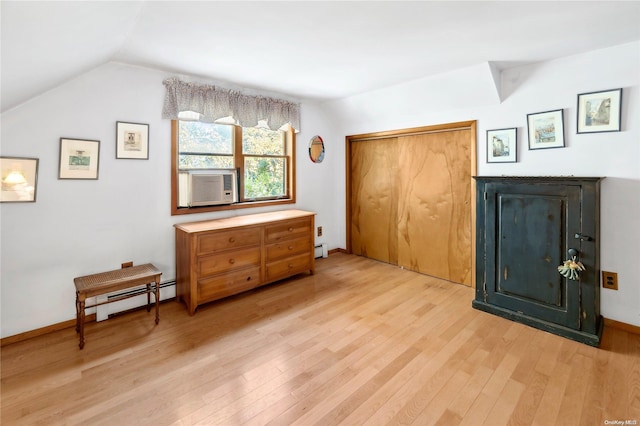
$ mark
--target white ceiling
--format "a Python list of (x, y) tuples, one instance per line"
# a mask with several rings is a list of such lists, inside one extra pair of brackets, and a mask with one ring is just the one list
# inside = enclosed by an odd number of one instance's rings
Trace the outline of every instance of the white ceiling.
[(328, 99), (339, 98), (485, 62), (494, 62), (501, 68), (562, 57), (633, 41), (640, 40), (640, 1), (489, 2), (381, 1), (300, 1), (296, 2), (146, 1), (107, 2), (87, 1), (61, 2), (55, 1), (27, 2), (1, 0), (1, 89), (2, 112), (106, 62), (115, 61), (188, 75), (235, 87), (259, 89), (299, 99)]

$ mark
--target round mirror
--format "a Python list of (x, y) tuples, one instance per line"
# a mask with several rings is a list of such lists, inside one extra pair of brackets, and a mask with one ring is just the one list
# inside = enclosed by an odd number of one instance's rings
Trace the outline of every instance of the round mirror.
[(315, 135), (315, 136), (311, 138), (309, 145), (309, 156), (312, 162), (319, 163), (323, 161), (325, 153), (325, 150), (323, 140), (319, 135)]

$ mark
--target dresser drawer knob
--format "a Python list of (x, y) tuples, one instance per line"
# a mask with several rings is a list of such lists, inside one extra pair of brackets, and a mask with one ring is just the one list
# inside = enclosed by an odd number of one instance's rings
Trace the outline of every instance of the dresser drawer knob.
[(252, 281), (250, 280), (252, 279), (250, 275), (248, 278), (247, 276), (247, 281)]
[(288, 246), (288, 250), (293, 250), (293, 246), (289, 245), (291, 246)]
[(230, 260), (229, 258), (229, 263), (232, 264), (236, 263), (235, 262), (235, 259), (231, 258)]
[(288, 230), (290, 232), (292, 232), (294, 228), (293, 227), (289, 227)]
[(288, 267), (289, 269), (293, 268), (294, 265), (293, 264), (289, 264)]
[(235, 238), (234, 237), (230, 237), (229, 239), (229, 243), (233, 243), (235, 242)]

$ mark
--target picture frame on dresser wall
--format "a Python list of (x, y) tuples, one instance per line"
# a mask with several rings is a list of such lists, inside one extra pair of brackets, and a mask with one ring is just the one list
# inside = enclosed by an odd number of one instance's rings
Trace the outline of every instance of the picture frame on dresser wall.
[(118, 121), (116, 124), (116, 159), (134, 159), (149, 160), (149, 125), (141, 123), (122, 122)]
[(577, 134), (586, 133), (615, 132), (621, 131), (621, 112), (622, 88), (614, 89), (595, 92), (579, 94), (577, 102)]
[(37, 179), (39, 159), (35, 158), (11, 157), (1, 156), (0, 161), (1, 189), (0, 194), (0, 202), (36, 202)]
[(517, 128), (504, 128), (506, 129), (487, 130), (487, 163), (510, 163), (517, 162)]
[(98, 180), (100, 140), (90, 140), (66, 138), (61, 138), (60, 142), (59, 179), (79, 179)]
[(529, 150), (556, 148), (560, 148), (565, 147), (564, 132), (563, 109), (527, 114), (528, 137), (529, 145)]

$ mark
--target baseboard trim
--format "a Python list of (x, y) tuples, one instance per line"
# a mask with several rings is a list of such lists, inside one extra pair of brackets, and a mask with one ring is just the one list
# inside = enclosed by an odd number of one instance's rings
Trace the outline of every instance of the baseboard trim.
[[(0, 347), (27, 340), (31, 338), (47, 334), (68, 328), (75, 327), (75, 319), (73, 319), (37, 329), (7, 337), (0, 339)], [(640, 327), (607, 318), (603, 318), (604, 322), (604, 326), (610, 327), (625, 331), (633, 334), (640, 335)], [(96, 321), (96, 313), (85, 315), (86, 322), (92, 322)], [(344, 249), (337, 248), (329, 251), (328, 254), (339, 253), (347, 253)], [(141, 309), (139, 308), (135, 308), (131, 310)]]
[[(33, 330), (0, 339), (0, 348), (11, 344), (16, 343), (40, 336), (72, 327), (75, 328), (76, 324), (76, 320), (72, 319)], [(96, 313), (85, 315), (85, 323), (96, 321)]]
[[(30, 339), (31, 338), (36, 337), (69, 328), (75, 328), (76, 324), (76, 320), (72, 319), (48, 326), (0, 339), (0, 347)], [(109, 315), (109, 318), (132, 312), (139, 310), (146, 309), (146, 304), (141, 306), (135, 307), (130, 309)], [(96, 313), (85, 315), (85, 323), (96, 322)], [(171, 301), (175, 301), (176, 297), (172, 297), (160, 301), (160, 304)]]
[(634, 334), (640, 335), (640, 327), (610, 319), (604, 317), (604, 325), (610, 327), (625, 331)]
[(336, 248), (328, 251), (328, 253), (329, 255), (337, 253), (347, 253), (346, 250), (345, 250), (341, 248)]

